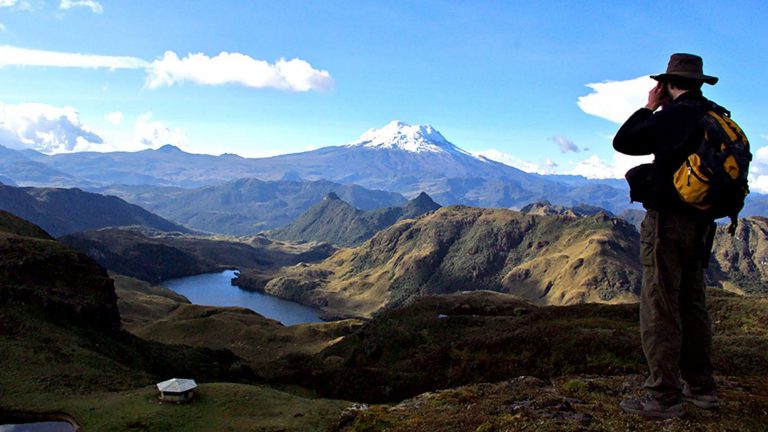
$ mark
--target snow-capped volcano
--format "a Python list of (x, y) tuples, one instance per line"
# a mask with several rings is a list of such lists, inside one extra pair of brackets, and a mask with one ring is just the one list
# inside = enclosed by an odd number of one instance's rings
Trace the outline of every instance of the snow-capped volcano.
[(393, 121), (378, 129), (371, 129), (362, 134), (356, 141), (349, 143), (346, 147), (360, 147), (382, 149), (401, 150), (416, 153), (459, 153), (471, 156), (471, 154), (463, 150), (446, 140), (444, 136), (430, 125), (412, 125), (399, 121)]

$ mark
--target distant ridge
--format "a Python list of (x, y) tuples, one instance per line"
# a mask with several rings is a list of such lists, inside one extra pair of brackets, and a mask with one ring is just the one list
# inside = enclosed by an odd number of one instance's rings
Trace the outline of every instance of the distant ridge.
[(403, 204), (407, 199), (398, 193), (368, 189), (355, 185), (344, 185), (323, 180), (317, 181), (287, 181), (283, 180), (269, 181), (248, 178), (217, 185), (194, 189), (142, 186), (117, 186), (100, 189), (102, 192), (117, 195), (128, 201), (141, 206), (166, 218), (194, 229), (208, 232), (235, 235), (253, 235), (261, 231), (284, 226), (294, 221), (309, 208), (331, 192), (358, 208), (369, 210)]
[(80, 231), (119, 226), (139, 225), (164, 231), (190, 232), (187, 228), (166, 220), (135, 205), (128, 203), (117, 197), (85, 192), (79, 189), (39, 188), (28, 187), (22, 188), (0, 185), (0, 209), (7, 211), (38, 225), (55, 237)]
[(379, 231), (392, 225), (398, 221), (404, 219), (416, 218), (432, 211), (439, 209), (440, 205), (434, 202), (427, 194), (423, 192), (402, 207), (390, 207), (366, 212), (355, 208), (348, 203), (341, 200), (337, 194), (330, 192), (321, 201), (310, 208), (295, 221), (287, 226), (271, 231), (268, 236), (278, 239), (296, 241), (312, 241), (325, 242), (341, 246), (354, 246), (366, 241)]
[(16, 186), (16, 184), (13, 180), (9, 178), (4, 176), (0, 176), (0, 184), (2, 184), (12, 186)]

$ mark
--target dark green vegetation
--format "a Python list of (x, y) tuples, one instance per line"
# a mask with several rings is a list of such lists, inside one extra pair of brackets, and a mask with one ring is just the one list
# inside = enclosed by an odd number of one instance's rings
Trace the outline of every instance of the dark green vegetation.
[(312, 376), (297, 375), (297, 379), (326, 395), (355, 394), (357, 400), (393, 403), (347, 410), (331, 431), (539, 431), (584, 430), (605, 431), (626, 430), (649, 431), (762, 431), (768, 419), (768, 297), (743, 297), (718, 290), (709, 290), (709, 307), (714, 323), (714, 360), (723, 406), (718, 412), (706, 412), (687, 405), (684, 419), (661, 422), (648, 421), (623, 413), (617, 405), (621, 399), (641, 396), (645, 363), (639, 343), (637, 305), (581, 305), (561, 307), (538, 307), (498, 293), (469, 293), (423, 298), (408, 306), (383, 313), (360, 330), (319, 354)]
[(261, 236), (240, 239), (225, 237), (195, 236), (136, 229), (104, 229), (73, 234), (59, 239), (64, 243), (84, 253), (110, 271), (154, 283), (169, 279), (234, 268), (248, 269), (257, 274), (271, 271), (278, 267), (319, 260), (330, 256), (336, 249), (326, 244), (310, 244), (294, 246), (272, 241)]
[[(310, 376), (296, 374), (295, 379), (318, 390), (322, 395), (376, 402), (400, 400), (422, 392), (472, 383), (498, 381), (522, 375), (550, 378), (574, 374), (613, 375), (644, 372), (646, 367), (640, 346), (637, 305), (605, 305), (589, 304), (560, 307), (538, 307), (510, 296), (491, 292), (477, 292), (423, 298), (408, 306), (383, 312), (357, 332), (323, 351), (316, 360), (316, 371)], [(726, 376), (768, 376), (768, 298), (743, 297), (718, 290), (709, 290), (709, 307), (714, 325), (714, 359), (717, 373)]]
[(262, 230), (271, 229), (289, 224), (329, 193), (334, 193), (357, 208), (368, 210), (404, 204), (406, 200), (401, 194), (369, 189), (354, 185), (344, 185), (323, 180), (313, 181), (293, 181), (287, 180), (265, 181), (249, 178), (195, 189), (149, 186), (114, 186), (98, 189), (103, 193), (113, 194), (174, 221), (202, 231), (233, 235), (252, 235)]
[(422, 193), (401, 207), (390, 207), (368, 211), (362, 211), (343, 201), (333, 192), (324, 197), (322, 201), (310, 208), (295, 221), (285, 227), (274, 230), (268, 233), (269, 237), (277, 239), (296, 241), (313, 241), (329, 243), (340, 246), (355, 246), (367, 240), (380, 231), (403, 219), (414, 219), (422, 215), (440, 208), (427, 194)]
[(106, 227), (140, 225), (163, 231), (190, 232), (189, 230), (149, 212), (136, 205), (130, 204), (117, 197), (85, 192), (79, 189), (37, 188), (19, 188), (0, 184), (0, 209), (13, 213), (41, 227), (56, 237), (79, 231), (98, 229)]
[(634, 302), (639, 286), (638, 235), (635, 229), (625, 222), (600, 213), (592, 217), (547, 216), (532, 215), (513, 211), (452, 206), (444, 208), (416, 220), (404, 220), (383, 231), (356, 248), (341, 250), (321, 263), (285, 268), (269, 282), (246, 271), (237, 282), (240, 286), (265, 292), (319, 307), (332, 316), (370, 317), (380, 309), (405, 304), (421, 296), (469, 290), (490, 290), (518, 295), (539, 304), (568, 304), (588, 302)]

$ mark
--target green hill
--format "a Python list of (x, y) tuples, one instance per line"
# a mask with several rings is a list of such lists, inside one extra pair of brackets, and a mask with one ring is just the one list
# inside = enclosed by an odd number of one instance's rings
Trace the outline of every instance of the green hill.
[(325, 242), (340, 246), (355, 246), (367, 240), (380, 231), (403, 219), (412, 219), (441, 208), (424, 192), (401, 207), (390, 207), (368, 211), (359, 210), (342, 200), (334, 193), (329, 193), (321, 201), (310, 208), (295, 221), (284, 227), (271, 231), (268, 235), (272, 238), (294, 241), (310, 241)]
[(4, 210), (37, 224), (55, 237), (75, 232), (109, 227), (139, 225), (163, 231), (190, 232), (188, 229), (164, 219), (137, 206), (128, 203), (117, 197), (85, 192), (79, 189), (39, 188), (19, 188), (0, 184), (0, 210)]
[(240, 285), (320, 307), (330, 315), (370, 317), (382, 308), (404, 304), (420, 296), (470, 290), (488, 290), (515, 294), (539, 304), (569, 304), (587, 302), (634, 302), (639, 288), (638, 233), (624, 221), (599, 214), (591, 217), (539, 216), (507, 210), (453, 206), (443, 208), (418, 220), (404, 220), (383, 231), (356, 248), (341, 250), (321, 263), (286, 268), (266, 284), (245, 272), (238, 281)]

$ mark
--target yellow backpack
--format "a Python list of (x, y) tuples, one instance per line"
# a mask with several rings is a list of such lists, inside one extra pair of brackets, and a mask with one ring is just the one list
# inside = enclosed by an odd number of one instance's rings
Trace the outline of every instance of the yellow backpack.
[(690, 154), (674, 175), (674, 184), (681, 199), (685, 202), (716, 219), (727, 216), (732, 220), (728, 232), (734, 235), (738, 220), (738, 214), (744, 206), (744, 201), (749, 192), (747, 176), (750, 162), (752, 159), (747, 138), (740, 127), (730, 117), (730, 112), (713, 103), (703, 116), (700, 125), (704, 128), (703, 140), (696, 151)]

